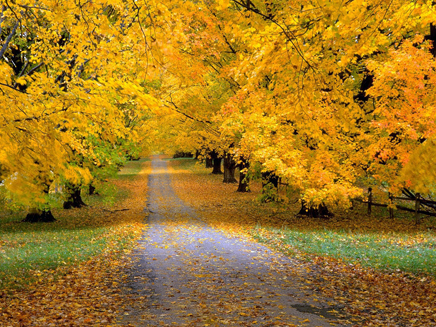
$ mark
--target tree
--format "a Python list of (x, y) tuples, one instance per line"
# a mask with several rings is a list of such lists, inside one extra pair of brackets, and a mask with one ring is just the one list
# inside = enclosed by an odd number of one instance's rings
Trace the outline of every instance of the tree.
[[(434, 65), (419, 58), (426, 50), (418, 51), (424, 46), (417, 35), (424, 35), (430, 23), (434, 21), (434, 9), (426, 2), (414, 2), (402, 1), (383, 3), (376, 1), (362, 2), (323, 1), (300, 3), (289, 2), (286, 7), (275, 1), (265, 3), (254, 1), (222, 1), (221, 10), (230, 14), (235, 11), (244, 12), (248, 23), (227, 22), (245, 30), (242, 39), (249, 51), (241, 55), (233, 69), (228, 70), (239, 85), (245, 85), (222, 108), (222, 129), (235, 136), (238, 151), (261, 163), (265, 172), (273, 172), (301, 194), (302, 201), (309, 208), (330, 205), (349, 205), (349, 199), (360, 194), (359, 186), (366, 182), (378, 184), (388, 183), (393, 191), (399, 184), (398, 174), (411, 150), (419, 144), (406, 137), (398, 147), (399, 119), (391, 115), (385, 120), (391, 107), (384, 109), (384, 91), (389, 102), (388, 93), (394, 88), (404, 88), (405, 84), (382, 81), (389, 77), (390, 61), (400, 56), (408, 38), (416, 51), (407, 51), (402, 57), (410, 56), (404, 80), (414, 77), (412, 60), (420, 71), (427, 70)], [(394, 108), (406, 118), (403, 106), (415, 107), (411, 98), (395, 102)], [(417, 121), (423, 123), (421, 133), (432, 133), (431, 120), (428, 124), (415, 115)], [(432, 69), (420, 75), (419, 84), (432, 73)], [(421, 93), (425, 99), (431, 94), (425, 86)], [(396, 128), (386, 129), (390, 125)]]
[[(315, 210), (337, 205), (348, 206), (351, 198), (360, 195), (364, 185), (387, 185), (392, 192), (408, 187), (429, 187), (431, 179), (425, 175), (419, 182), (412, 181), (411, 165), (418, 155), (430, 163), (430, 145), (434, 137), (433, 104), (434, 58), (431, 54), (434, 39), (435, 8), (430, 1), (351, 1), (327, 0), (299, 2), (222, 0), (214, 1), (161, 1), (144, 4), (116, 1), (109, 4), (96, 2), (58, 4), (42, 0), (31, 6), (15, 2), (2, 5), (1, 27), (0, 102), (4, 111), (0, 139), (3, 145), (0, 163), (6, 173), (5, 184), (15, 201), (43, 209), (49, 207), (47, 185), (54, 181), (92, 176), (90, 163), (95, 161), (101, 145), (88, 142), (94, 138), (114, 147), (121, 140), (141, 141), (151, 150), (164, 147), (173, 150), (200, 152), (204, 158), (210, 152), (227, 160), (230, 176), (235, 162), (244, 162), (251, 167), (259, 163), (263, 172), (279, 178), (299, 194), (304, 207)], [(83, 157), (83, 164), (74, 163), (78, 156)]]
[[(68, 180), (72, 175), (89, 176), (89, 169), (70, 164), (78, 155), (95, 161), (95, 147), (85, 143), (90, 135), (112, 143), (123, 138), (136, 139), (135, 132), (125, 126), (125, 120), (128, 110), (123, 108), (123, 104), (134, 101), (138, 109), (143, 110), (155, 105), (153, 98), (144, 92), (138, 81), (146, 76), (137, 70), (145, 62), (137, 55), (144, 52), (144, 45), (139, 37), (142, 26), (134, 22), (136, 9), (127, 7), (121, 2), (108, 5), (89, 3), (82, 4), (69, 2), (61, 7), (54, 3), (41, 1), (31, 7), (20, 2), (7, 3), (2, 6), (1, 27), (0, 102), (3, 109), (0, 137), (3, 146), (1, 164), (9, 174), (5, 179), (5, 185), (14, 201), (49, 212), (50, 208), (50, 183), (61, 178)], [(127, 76), (122, 73), (128, 68), (132, 75)], [(134, 82), (129, 76), (135, 76)]]

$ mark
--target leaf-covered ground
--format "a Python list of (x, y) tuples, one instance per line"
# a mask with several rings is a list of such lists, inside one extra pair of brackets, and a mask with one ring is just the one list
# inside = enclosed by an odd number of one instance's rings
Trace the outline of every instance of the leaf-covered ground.
[(242, 235), (225, 233), (209, 226), (203, 222), (200, 215), (187, 205), (175, 194), (167, 168), (167, 161), (154, 159), (152, 164), (153, 170), (149, 177), (148, 212), (149, 210), (148, 227), (140, 246), (131, 254), (136, 263), (124, 272), (129, 277), (123, 288), (131, 304), (125, 311), (120, 322), (124, 326), (282, 326), (329, 327), (333, 325), (348, 326), (340, 306), (310, 289), (301, 280), (308, 277), (308, 264), (296, 266), (294, 261)]
[[(0, 253), (1, 266), (0, 309), (0, 326), (39, 326), (109, 326), (114, 324), (122, 299), (118, 285), (123, 279), (122, 270), (130, 263), (126, 254), (143, 232), (145, 215), (143, 211), (147, 186), (147, 178), (146, 171), (148, 163), (135, 162), (128, 165), (121, 171), (118, 179), (113, 181), (120, 191), (118, 200), (113, 207), (101, 207), (101, 201), (91, 201), (93, 206), (69, 211), (54, 211), (58, 222), (47, 224), (24, 224), (15, 219), (0, 219), (0, 226), (2, 230)], [(142, 163), (144, 171), (132, 179), (141, 169)]]
[[(270, 204), (260, 205), (256, 199), (260, 196), (260, 187), (254, 183), (251, 193), (244, 194), (236, 193), (236, 186), (222, 184), (222, 176), (211, 175), (210, 171), (188, 160), (172, 162), (173, 174), (173, 182), (179, 196), (197, 210), (210, 225), (221, 229), (232, 235), (242, 234), (250, 236), (298, 260), (312, 271), (306, 281), (308, 286), (326, 296), (333, 298), (336, 304), (345, 305), (345, 310), (352, 315), (355, 326), (436, 326), (436, 288), (434, 260), (436, 253), (436, 235), (428, 226), (429, 220), (416, 227), (412, 219), (405, 218), (389, 220), (386, 213), (377, 210), (372, 217), (365, 216), (365, 208), (357, 208), (349, 212), (335, 212), (335, 218), (327, 220), (296, 217), (299, 207), (297, 203), (293, 206), (282, 207)], [(372, 259), (354, 255), (358, 247), (364, 247), (362, 252)], [(385, 264), (385, 258), (390, 258), (392, 266)], [(402, 263), (399, 267), (394, 266), (398, 261)], [(412, 258), (421, 259), (414, 263)]]
[[(197, 265), (196, 259), (189, 263), (195, 268), (190, 273), (195, 280), (215, 278), (215, 283), (194, 284), (198, 289), (197, 300), (189, 308), (180, 306), (184, 289), (172, 287), (166, 302), (155, 302), (156, 306), (142, 305), (152, 300), (150, 289), (134, 290), (129, 293), (119, 287), (132, 281), (132, 255), (125, 256), (143, 234), (149, 165), (144, 163), (142, 173), (135, 177), (138, 170), (127, 167), (115, 183), (126, 192), (113, 207), (93, 207), (54, 213), (59, 221), (45, 228), (51, 233), (46, 235), (34, 227), (25, 227), (8, 216), (1, 219), (0, 268), (0, 326), (112, 326), (131, 323), (135, 326), (144, 326), (158, 315), (168, 317), (171, 310), (185, 311), (184, 322), (194, 321), (198, 326), (251, 325), (254, 320), (262, 327), (268, 322), (266, 306), (260, 298), (242, 297), (237, 293), (254, 287), (255, 283), (237, 285), (234, 290), (238, 296), (215, 300), (223, 294), (230, 294), (225, 288), (238, 278), (237, 274), (229, 276), (229, 280), (220, 280), (222, 274)], [(354, 326), (436, 326), (436, 283), (431, 265), (434, 247), (435, 233), (424, 224), (416, 226), (406, 219), (387, 220), (384, 212), (376, 213), (372, 219), (363, 215), (364, 209), (346, 213), (336, 213), (335, 219), (325, 220), (293, 217), (300, 207), (281, 207), (270, 204), (260, 205), (256, 199), (260, 193), (259, 185), (254, 184), (250, 194), (235, 193), (236, 186), (222, 184), (222, 176), (210, 175), (210, 171), (187, 160), (172, 161), (172, 182), (178, 196), (192, 207), (209, 225), (236, 239), (250, 237), (288, 255), (297, 266), (270, 265), (302, 283), (307, 303), (293, 307), (319, 316), (344, 317)], [(418, 262), (416, 272), (407, 263), (399, 268), (384, 266), (382, 259), (366, 259), (353, 249), (372, 245), (387, 253), (396, 247), (405, 249), (426, 260)], [(142, 247), (153, 247), (158, 251), (168, 250), (164, 246), (177, 246), (184, 261), (190, 255), (186, 244), (178, 244), (173, 233), (187, 227), (182, 222), (187, 217), (178, 217), (177, 222), (163, 226), (166, 242), (150, 243), (146, 238), (142, 238)], [(48, 266), (41, 264), (55, 252), (39, 251), (53, 234), (53, 229), (57, 231), (52, 248), (62, 248), (62, 244), (69, 243), (77, 247), (94, 242), (98, 247), (89, 246), (90, 252), (67, 248), (69, 255), (65, 257), (60, 251)], [(295, 318), (293, 325), (277, 318), (272, 326), (310, 326), (312, 321)], [(266, 263), (271, 254), (266, 253), (248, 259), (253, 262)], [(142, 276), (143, 272), (137, 272), (136, 279), (146, 284), (158, 276)], [(331, 299), (329, 303), (323, 303), (329, 310), (317, 310), (315, 304), (322, 302), (326, 297)], [(343, 244), (347, 251), (335, 249), (331, 251), (332, 244)], [(220, 255), (204, 257), (211, 262), (220, 262)], [(211, 239), (196, 239), (196, 244), (209, 243)], [(155, 261), (164, 263), (171, 259), (155, 257)], [(254, 300), (260, 302), (249, 308), (247, 304)], [(167, 274), (177, 274), (177, 270), (169, 269)], [(368, 257), (377, 251), (368, 248)], [(406, 260), (408, 252), (399, 252)], [(199, 231), (191, 228), (192, 237)], [(127, 318), (120, 323), (120, 314)], [(280, 303), (272, 306), (281, 310)]]

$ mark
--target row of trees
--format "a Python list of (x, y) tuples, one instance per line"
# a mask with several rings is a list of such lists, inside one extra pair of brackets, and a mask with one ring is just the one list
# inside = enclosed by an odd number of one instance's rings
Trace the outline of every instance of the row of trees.
[(202, 152), (204, 156), (218, 155), (224, 158), (232, 157), (237, 163), (256, 168), (274, 185), (278, 177), (299, 194), (306, 207), (349, 206), (351, 198), (361, 195), (364, 186), (382, 187), (396, 193), (406, 189), (428, 194), (434, 190), (434, 172), (435, 94), (433, 90), (435, 75), (434, 42), (436, 38), (435, 9), (432, 1), (306, 1), (232, 1), (190, 3), (191, 8), (171, 7), (171, 14), (182, 27), (165, 46), (172, 46), (166, 65), (166, 75), (157, 93), (167, 106), (177, 113), (171, 126), (182, 149)]
[[(432, 1), (381, 0), (357, 1), (329, 0), (307, 1), (246, 0), (160, 1), (86, 1), (64, 2), (43, 0), (30, 2), (19, 0), (2, 5), (1, 23), (0, 102), (4, 111), (0, 136), (3, 147), (0, 151), (2, 178), (11, 198), (29, 206), (48, 207), (47, 194), (55, 181), (73, 185), (90, 183), (102, 166), (111, 163), (121, 144), (141, 144), (150, 151), (165, 148), (199, 153), (205, 158), (224, 158), (230, 173), (236, 164), (273, 182), (279, 178), (297, 193), (308, 208), (337, 205), (348, 206), (351, 198), (362, 194), (362, 186), (384, 186), (394, 193), (406, 189), (428, 194), (434, 190), (434, 173), (435, 94), (432, 89), (435, 81), (435, 63), (433, 43), (436, 38), (436, 13)], [(225, 180), (233, 181), (231, 174)]]
[(146, 66), (144, 54), (146, 50), (140, 35), (140, 25), (134, 22), (135, 18), (134, 8), (125, 7), (123, 2), (109, 4), (92, 2), (68, 1), (6, 1), (1, 6), (0, 27), (1, 43), (0, 58), (0, 100), (2, 113), (0, 132), (0, 179), (2, 183), (2, 195), (10, 206), (31, 208), (27, 221), (49, 221), (54, 219), (50, 211), (55, 199), (52, 191), (56, 185), (60, 185), (64, 192), (65, 207), (80, 206), (80, 188), (105, 178), (137, 150), (137, 143), (143, 138), (138, 132), (150, 115), (148, 108), (155, 101), (145, 93), (141, 78), (145, 78), (142, 66)]

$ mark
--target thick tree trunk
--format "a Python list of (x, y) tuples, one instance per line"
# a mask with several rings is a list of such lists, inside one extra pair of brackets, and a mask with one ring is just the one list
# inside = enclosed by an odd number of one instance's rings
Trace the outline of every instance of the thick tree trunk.
[(264, 202), (277, 201), (278, 199), (278, 187), (279, 177), (272, 172), (263, 172), (262, 175), (262, 200), (260, 201)]
[(298, 214), (298, 215), (309, 216), (307, 217), (317, 218), (321, 218), (332, 217), (333, 215), (328, 209), (326, 205), (324, 204), (319, 205), (316, 209), (316, 207), (307, 207), (306, 201), (302, 201), (302, 206)]
[(221, 170), (221, 163), (222, 159), (220, 158), (216, 158), (218, 159), (213, 159), (213, 169), (212, 174), (223, 174), (223, 172)]
[(433, 47), (431, 48), (431, 52), (434, 57), (436, 57), (436, 25), (432, 24), (430, 24), (430, 33), (429, 38), (432, 42)]
[(250, 192), (249, 187), (249, 178), (246, 173), (243, 172), (243, 170), (249, 167), (248, 161), (244, 160), (242, 160), (241, 164), (239, 164), (240, 175), (239, 176), (239, 185), (237, 191), (238, 192)]
[(43, 222), (52, 222), (56, 221), (50, 210), (42, 210), (34, 208), (31, 208), (25, 219), (22, 220), (22, 222), (28, 222), (32, 223)]
[(218, 157), (218, 155), (214, 150), (211, 154), (211, 157), (213, 161), (213, 169), (212, 174), (223, 174), (223, 172), (221, 170), (221, 163), (222, 159)]
[(236, 163), (230, 153), (225, 153), (224, 160), (224, 176), (223, 183), (237, 183), (237, 181), (235, 177)]
[(65, 189), (67, 193), (68, 191), (68, 199), (64, 202), (63, 207), (65, 209), (79, 208), (85, 206), (86, 206), (81, 197), (81, 190), (80, 186), (66, 184)]
[(213, 168), (213, 162), (212, 158), (208, 157), (206, 157), (205, 166), (205, 168)]

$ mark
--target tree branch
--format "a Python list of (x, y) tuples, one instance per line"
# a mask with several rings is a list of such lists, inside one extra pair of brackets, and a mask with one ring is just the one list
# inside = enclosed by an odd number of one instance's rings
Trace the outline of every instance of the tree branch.
[(5, 42), (5, 43), (0, 51), (0, 58), (2, 58), (8, 47), (11, 40), (15, 33), (19, 23), (17, 22), (8, 36)]

